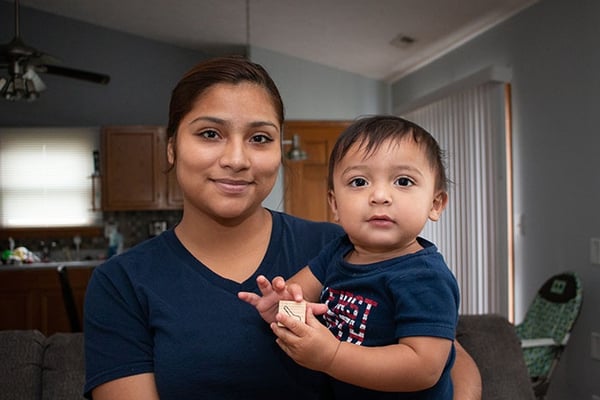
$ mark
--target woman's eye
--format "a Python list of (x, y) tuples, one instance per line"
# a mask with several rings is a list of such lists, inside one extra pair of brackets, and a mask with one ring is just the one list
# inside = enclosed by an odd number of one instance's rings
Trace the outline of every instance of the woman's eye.
[(273, 142), (273, 140), (270, 136), (262, 134), (258, 134), (251, 137), (250, 141), (254, 143), (260, 143), (258, 144)]
[(350, 186), (355, 187), (360, 187), (365, 186), (367, 185), (367, 181), (363, 178), (355, 178), (350, 181)]
[(401, 177), (396, 180), (396, 184), (399, 186), (410, 186), (414, 184), (414, 182), (410, 179), (405, 177)]
[(208, 129), (210, 130), (205, 130), (199, 133), (199, 135), (205, 138), (210, 139), (214, 139), (219, 137), (219, 135), (217, 131)]

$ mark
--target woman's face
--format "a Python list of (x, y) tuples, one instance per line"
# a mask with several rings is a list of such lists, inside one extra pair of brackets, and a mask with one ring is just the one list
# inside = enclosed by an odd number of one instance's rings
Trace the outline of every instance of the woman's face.
[(169, 163), (174, 163), (178, 182), (183, 194), (186, 213), (191, 208), (216, 220), (230, 221), (246, 217), (261, 209), (262, 201), (268, 196), (276, 181), (281, 160), (280, 125), (269, 94), (263, 87), (247, 82), (236, 84), (216, 84), (204, 92), (196, 101), (190, 112), (182, 119), (175, 137), (176, 147), (170, 142), (168, 148)]

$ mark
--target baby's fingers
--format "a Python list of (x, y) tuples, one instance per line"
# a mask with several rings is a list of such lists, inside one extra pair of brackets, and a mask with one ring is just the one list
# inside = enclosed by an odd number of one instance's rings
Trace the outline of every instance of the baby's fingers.
[(266, 296), (270, 294), (274, 291), (272, 286), (268, 279), (264, 276), (263, 275), (259, 275), (256, 280), (257, 284), (258, 287), (263, 296)]
[(238, 292), (238, 298), (254, 306), (255, 307), (257, 306), (261, 298), (260, 296), (254, 293), (250, 292)]
[(320, 315), (324, 314), (328, 311), (328, 307), (326, 304), (322, 303), (309, 303), (311, 302), (307, 303), (308, 307), (313, 315)]
[(287, 290), (289, 294), (290, 294), (292, 299), (298, 302), (302, 301), (304, 299), (303, 295), (303, 291), (301, 286), (297, 284), (292, 283), (288, 285)]

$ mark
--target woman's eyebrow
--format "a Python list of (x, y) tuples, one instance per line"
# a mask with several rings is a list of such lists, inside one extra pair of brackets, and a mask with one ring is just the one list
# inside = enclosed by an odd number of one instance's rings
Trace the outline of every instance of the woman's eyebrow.
[(209, 116), (200, 116), (196, 118), (195, 118), (188, 123), (188, 125), (192, 125), (195, 123), (202, 121), (206, 121), (214, 123), (223, 125), (226, 124), (226, 120), (217, 117)]
[[(200, 116), (190, 121), (188, 125), (192, 125), (201, 121), (205, 121), (210, 122), (221, 125), (228, 125), (228, 121), (224, 119), (212, 116)], [(256, 121), (253, 121), (247, 125), (253, 128), (268, 126), (279, 130), (278, 125), (270, 121), (265, 121), (260, 120)]]
[(257, 127), (270, 126), (278, 130), (279, 129), (277, 124), (274, 123), (269, 121), (254, 121), (249, 124), (250, 127)]

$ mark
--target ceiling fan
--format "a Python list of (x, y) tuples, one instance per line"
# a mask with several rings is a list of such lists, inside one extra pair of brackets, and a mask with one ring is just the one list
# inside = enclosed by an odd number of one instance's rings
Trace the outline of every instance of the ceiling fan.
[[(92, 82), (100, 84), (106, 84), (111, 80), (108, 75), (60, 66), (60, 60), (25, 44), (20, 37), (19, 22), (19, 0), (15, 0), (14, 14), (15, 34), (13, 39), (8, 43), (0, 46), (0, 95), (8, 100), (34, 100), (39, 97), (39, 93), (47, 88), (37, 73), (44, 73)], [(7, 71), (7, 76), (3, 76), (3, 70)]]

